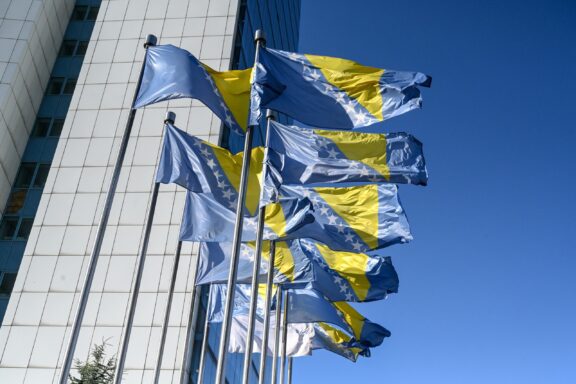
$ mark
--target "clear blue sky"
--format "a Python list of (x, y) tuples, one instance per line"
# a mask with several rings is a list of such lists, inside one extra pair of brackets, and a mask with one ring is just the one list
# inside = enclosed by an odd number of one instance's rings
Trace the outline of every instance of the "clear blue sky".
[(372, 357), (354, 364), (324, 351), (295, 361), (294, 383), (437, 383), (576, 384), (576, 149), (576, 2), (569, 0), (516, 1), (344, 0), (303, 0), (300, 52), (343, 57), (376, 67), (425, 72), (433, 76), (432, 88), (424, 91), (424, 108), (393, 119), (380, 126), (389, 131), (409, 131), (424, 142), (430, 177), (429, 187), (403, 186), (400, 193), (412, 224), (415, 240), (410, 244), (388, 248), (402, 279), (399, 293), (384, 301), (357, 306), (365, 315), (389, 328), (393, 334), (381, 347), (374, 349)]

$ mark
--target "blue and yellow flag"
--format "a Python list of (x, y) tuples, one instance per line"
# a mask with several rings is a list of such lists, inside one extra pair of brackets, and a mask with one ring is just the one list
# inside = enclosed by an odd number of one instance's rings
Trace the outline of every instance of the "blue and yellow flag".
[[(233, 134), (243, 136), (247, 126), (250, 95), (250, 78), (252, 69), (218, 72), (197, 60), (192, 54), (185, 50), (171, 45), (149, 46), (146, 54), (144, 71), (141, 86), (133, 107), (138, 108), (162, 101), (181, 98), (191, 98), (200, 100), (204, 104), (228, 126)], [(233, 149), (233, 152), (241, 151), (241, 147)]]
[[(356, 362), (358, 355), (370, 356), (369, 348), (380, 345), (385, 337), (390, 336), (390, 332), (383, 327), (366, 319), (350, 306), (337, 303), (330, 303), (319, 294), (311, 290), (288, 290), (289, 299), (287, 317), (290, 329), (290, 325), (307, 325), (300, 330), (306, 332), (294, 335), (288, 332), (288, 356), (301, 356), (315, 349), (326, 349)], [(244, 352), (247, 317), (249, 310), (251, 293), (250, 284), (237, 284), (235, 288), (235, 294), (233, 314), (234, 324), (232, 329), (231, 346), (231, 352)], [(224, 315), (224, 306), (227, 289), (226, 284), (212, 284), (210, 288), (211, 304), (207, 310), (209, 321), (216, 323), (222, 322)], [(263, 310), (264, 298), (260, 293), (258, 299), (259, 305), (256, 312), (255, 338), (261, 341), (261, 334), (264, 314)], [(275, 327), (274, 317), (271, 318), (271, 330)], [(261, 342), (255, 344), (255, 351), (259, 351)], [(321, 319), (310, 321), (305, 319)], [(270, 351), (274, 345), (269, 345)], [(290, 338), (296, 336), (296, 340)]]
[(357, 252), (366, 252), (386, 247), (398, 243), (404, 243), (412, 240), (409, 224), (403, 208), (398, 197), (397, 186), (393, 184), (373, 184), (350, 187), (319, 187), (281, 186), (281, 200), (285, 198), (293, 199), (306, 198), (312, 202), (314, 210), (314, 221), (292, 232), (287, 239), (304, 238), (312, 239), (324, 244), (334, 251)]
[[(399, 280), (390, 257), (357, 253), (333, 251), (323, 244), (306, 239), (285, 241), (277, 241), (275, 248), (274, 283), (289, 287), (304, 286), (316, 289), (331, 301), (342, 301), (363, 302), (384, 299), (387, 295), (398, 291)], [(195, 284), (226, 283), (229, 274), (231, 243), (201, 243), (200, 258)], [(255, 243), (242, 243), (237, 276), (238, 283), (249, 283), (252, 277), (253, 263), (255, 259)], [(260, 270), (260, 281), (265, 283), (268, 266), (269, 254), (269, 241), (264, 241)]]
[[(232, 242), (233, 238), (236, 218), (236, 209), (229, 206), (224, 205), (211, 194), (188, 192), (186, 199), (180, 231), (180, 240), (195, 242)], [(264, 234), (264, 239), (271, 240), (289, 237), (291, 233), (308, 224), (314, 220), (311, 203), (306, 199), (295, 199), (284, 199), (277, 203), (271, 204), (266, 207)], [(242, 241), (256, 241), (257, 216), (245, 217), (242, 233)]]
[[(236, 209), (243, 157), (242, 152), (235, 155), (225, 149), (190, 135), (170, 124), (166, 125), (164, 141), (157, 172), (156, 181), (164, 184), (175, 183), (193, 192), (211, 194), (215, 200), (225, 207), (232, 209)], [(261, 171), (264, 154), (263, 148), (258, 147), (253, 149), (251, 156), (251, 163), (245, 207), (247, 215), (251, 216), (256, 214), (260, 195), (260, 186), (259, 175)]]
[(312, 289), (288, 289), (287, 291), (289, 296), (287, 318), (289, 323), (314, 323), (323, 322), (328, 323), (337, 327), (353, 336), (348, 343), (348, 347), (353, 347), (363, 349), (379, 346), (385, 337), (389, 337), (391, 334), (387, 329), (378, 324), (374, 323), (367, 319), (359, 313), (351, 306), (345, 302), (330, 302), (318, 292)]
[(267, 161), (269, 165), (266, 181), (266, 190), (273, 192), (283, 184), (290, 185), (300, 185), (344, 183), (393, 183), (427, 185), (427, 172), (422, 149), (422, 143), (411, 135), (404, 133), (372, 134), (346, 131), (311, 129), (283, 125), (271, 120), (269, 132), (269, 147)]
[(286, 114), (303, 123), (317, 127), (337, 129), (351, 129), (364, 127), (407, 112), (421, 106), (421, 98), (418, 86), (429, 87), (431, 83), (431, 78), (421, 73), (413, 72), (402, 72), (363, 66), (353, 61), (337, 58), (294, 53), (266, 48), (261, 48), (252, 78), (250, 125), (257, 125), (263, 109), (267, 108)]

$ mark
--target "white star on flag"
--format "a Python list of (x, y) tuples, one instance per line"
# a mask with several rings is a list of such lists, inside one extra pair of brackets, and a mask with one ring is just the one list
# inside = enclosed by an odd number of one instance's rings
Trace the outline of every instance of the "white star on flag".
[(232, 199), (232, 198), (234, 194), (232, 190), (230, 189), (226, 189), (223, 193), (223, 197), (229, 200)]
[(354, 235), (350, 233), (349, 233), (345, 235), (345, 241), (348, 242), (352, 242), (354, 238)]
[(331, 149), (327, 151), (328, 153), (329, 158), (331, 158), (336, 159), (338, 156), (338, 151), (334, 150), (335, 149)]
[(337, 223), (338, 217), (334, 215), (330, 215), (329, 217), (328, 215), (329, 225), (335, 225)]

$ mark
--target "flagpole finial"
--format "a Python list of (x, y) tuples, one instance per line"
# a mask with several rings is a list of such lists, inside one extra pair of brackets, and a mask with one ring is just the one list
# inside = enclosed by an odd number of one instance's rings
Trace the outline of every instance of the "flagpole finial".
[(266, 37), (264, 31), (260, 29), (258, 29), (255, 33), (255, 43), (259, 43), (265, 44), (266, 42)]
[(169, 124), (168, 123), (173, 125), (175, 122), (176, 114), (173, 112), (172, 111), (168, 111), (166, 114), (166, 116), (164, 122), (165, 124)]
[(146, 40), (144, 44), (144, 47), (147, 48), (150, 46), (155, 46), (157, 43), (157, 38), (155, 35), (151, 34), (149, 34), (148, 36), (147, 34)]
[(269, 119), (275, 120), (277, 119), (277, 115), (276, 111), (268, 109), (267, 108), (266, 114), (266, 118)]

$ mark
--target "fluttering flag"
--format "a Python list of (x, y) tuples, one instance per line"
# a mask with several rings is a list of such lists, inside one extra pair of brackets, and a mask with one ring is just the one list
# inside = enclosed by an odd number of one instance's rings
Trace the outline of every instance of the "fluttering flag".
[(348, 346), (357, 348), (366, 349), (380, 345), (385, 337), (389, 337), (391, 334), (388, 330), (378, 324), (371, 322), (359, 313), (351, 306), (345, 302), (330, 302), (318, 292), (313, 289), (288, 289), (288, 311), (287, 313), (288, 323), (310, 323), (325, 322), (335, 326), (353, 335), (352, 339), (349, 341)]
[(267, 161), (269, 165), (265, 188), (272, 188), (272, 194), (282, 185), (302, 185), (344, 183), (393, 183), (427, 185), (427, 173), (421, 143), (411, 135), (404, 133), (375, 134), (346, 131), (311, 129), (283, 125), (271, 120), (269, 131), (269, 145)]
[(296, 186), (283, 186), (280, 191), (282, 196), (281, 201), (285, 198), (307, 198), (312, 202), (314, 210), (314, 221), (291, 232), (289, 238), (307, 238), (315, 240), (324, 244), (334, 251), (357, 252), (366, 252), (386, 247), (398, 243), (404, 243), (412, 240), (409, 224), (403, 208), (398, 197), (397, 186), (393, 184), (374, 184), (358, 186), (333, 188), (329, 187), (321, 187), (311, 188)]
[[(287, 351), (287, 356), (297, 357), (310, 355), (314, 349), (327, 349), (355, 362), (358, 355), (369, 356), (369, 347), (365, 345), (357, 346), (357, 337), (349, 325), (342, 323), (349, 331), (339, 329), (325, 322), (317, 322), (309, 323), (298, 321), (288, 324)], [(246, 284), (237, 284), (235, 291), (235, 297), (230, 341), (228, 346), (229, 352), (241, 353), (245, 351), (250, 297), (251, 293), (250, 286)], [(210, 322), (219, 323), (223, 320), (225, 298), (227, 290), (225, 284), (214, 284), (210, 286), (211, 303), (208, 309), (208, 318)], [(259, 304), (257, 310), (255, 320), (253, 352), (261, 352), (261, 341), (263, 330), (263, 297), (259, 295), (258, 300)], [(271, 355), (274, 345), (274, 340), (270, 337), (267, 353)], [(275, 327), (275, 319), (273, 315), (270, 319), (270, 327), (272, 334)], [(341, 313), (333, 305), (331, 312)], [(351, 315), (339, 314), (344, 319), (348, 319)], [(361, 325), (355, 324), (355, 327), (362, 331)], [(316, 314), (316, 318), (323, 316)], [(371, 341), (365, 341), (366, 345)]]
[[(141, 87), (134, 104), (134, 108), (139, 108), (162, 101), (183, 98), (191, 98), (200, 100), (230, 129), (232, 134), (243, 137), (247, 126), (250, 95), (250, 79), (252, 68), (244, 70), (235, 70), (219, 72), (200, 62), (192, 54), (185, 50), (171, 45), (148, 46)], [(235, 152), (239, 151), (243, 148), (239, 147), (231, 149)]]
[[(243, 156), (242, 152), (234, 155), (228, 150), (190, 135), (168, 123), (165, 130), (165, 136), (159, 162), (156, 181), (164, 184), (175, 183), (193, 192), (211, 194), (215, 200), (225, 207), (235, 209), (237, 204), (238, 194)], [(252, 215), (256, 213), (260, 196), (260, 184), (257, 176), (261, 171), (264, 154), (263, 148), (257, 147), (251, 152), (251, 162), (245, 206), (247, 215)]]
[(367, 126), (407, 112), (421, 106), (421, 96), (418, 86), (429, 87), (431, 83), (431, 78), (421, 73), (413, 72), (402, 72), (363, 66), (353, 61), (337, 58), (294, 53), (268, 48), (261, 48), (252, 78), (250, 124), (254, 125), (258, 123), (262, 109), (268, 108), (286, 114), (303, 123), (317, 127), (337, 129), (353, 129)]
[[(325, 245), (306, 239), (275, 242), (275, 270), (274, 283), (289, 287), (294, 286), (315, 288), (331, 301), (350, 301), (359, 302), (379, 300), (398, 291), (399, 280), (390, 258), (381, 256), (347, 252), (334, 252)], [(231, 243), (211, 243), (200, 244), (199, 263), (196, 280), (196, 284), (223, 283), (227, 281), (229, 272), (231, 248)], [(240, 260), (237, 272), (237, 282), (242, 283), (250, 283), (253, 265), (255, 257), (255, 244), (244, 242), (241, 246)], [(260, 281), (265, 282), (268, 265), (269, 249), (269, 242), (264, 241), (260, 270)]]
[[(210, 194), (187, 192), (183, 216), (180, 231), (180, 240), (195, 242), (233, 242), (236, 215), (235, 207), (223, 205)], [(290, 234), (311, 223), (314, 219), (311, 203), (308, 199), (295, 199), (284, 199), (277, 203), (271, 204), (266, 207), (264, 234), (264, 239), (269, 240), (287, 238)], [(244, 224), (242, 230), (242, 241), (256, 241), (257, 216), (244, 217)]]

